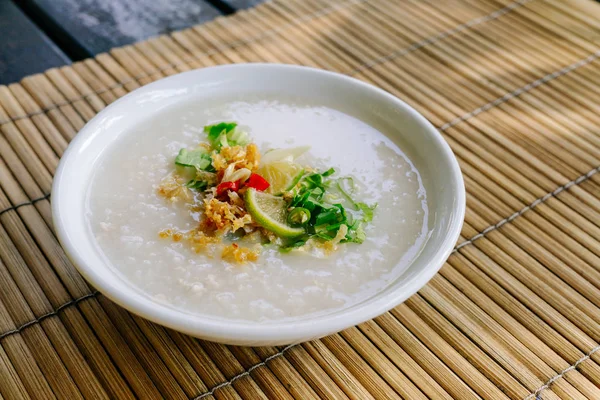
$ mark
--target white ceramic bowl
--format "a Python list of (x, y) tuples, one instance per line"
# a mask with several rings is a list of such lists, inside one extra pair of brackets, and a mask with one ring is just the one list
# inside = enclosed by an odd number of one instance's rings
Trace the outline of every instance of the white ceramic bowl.
[[(407, 299), (427, 283), (437, 272), (449, 255), (459, 236), (465, 211), (465, 194), (462, 176), (457, 162), (451, 150), (438, 131), (415, 110), (394, 96), (373, 86), (343, 75), (304, 67), (268, 64), (239, 64), (201, 69), (172, 76), (145, 86), (125, 96), (103, 110), (80, 131), (63, 156), (54, 179), (52, 194), (53, 219), (57, 235), (68, 256), (84, 277), (105, 296), (134, 313), (167, 327), (207, 340), (240, 345), (277, 345), (304, 341), (324, 336), (376, 317)], [(104, 149), (145, 118), (175, 104), (213, 96), (237, 98), (240, 93), (279, 95), (285, 98), (295, 95), (347, 113), (366, 122), (391, 138), (407, 153), (421, 174), (427, 192), (432, 234), (423, 250), (402, 275), (374, 296), (350, 307), (319, 317), (298, 318), (291, 321), (261, 323), (211, 318), (169, 308), (136, 291), (102, 260), (86, 221), (84, 200), (90, 177)]]

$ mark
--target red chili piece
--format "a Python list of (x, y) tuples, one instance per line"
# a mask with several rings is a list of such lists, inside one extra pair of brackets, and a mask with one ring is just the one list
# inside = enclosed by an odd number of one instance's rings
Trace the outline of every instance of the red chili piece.
[(234, 182), (228, 181), (230, 182), (225, 182), (221, 183), (217, 186), (216, 195), (220, 196), (229, 190), (237, 192), (239, 189), (239, 181)]
[(245, 183), (245, 186), (248, 187), (256, 189), (258, 191), (263, 191), (267, 189), (270, 185), (269, 182), (264, 179), (261, 175), (254, 173), (253, 172)]

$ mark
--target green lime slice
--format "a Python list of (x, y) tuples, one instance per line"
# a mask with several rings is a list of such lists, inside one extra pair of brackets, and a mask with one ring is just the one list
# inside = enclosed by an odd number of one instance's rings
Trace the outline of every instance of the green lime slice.
[(257, 191), (250, 187), (246, 192), (244, 197), (246, 208), (257, 223), (263, 227), (282, 237), (290, 238), (299, 236), (305, 233), (304, 228), (295, 228), (290, 226), (286, 223), (287, 215), (287, 203), (280, 197)]

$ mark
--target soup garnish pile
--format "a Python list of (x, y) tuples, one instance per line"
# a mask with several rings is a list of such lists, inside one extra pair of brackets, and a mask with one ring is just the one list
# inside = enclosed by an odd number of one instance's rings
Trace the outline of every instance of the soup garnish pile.
[(199, 212), (201, 221), (193, 230), (179, 231), (167, 228), (159, 232), (160, 237), (187, 242), (196, 253), (216, 254), (219, 250), (224, 261), (241, 264), (257, 260), (263, 245), (275, 245), (281, 252), (308, 251), (317, 248), (328, 254), (344, 243), (362, 243), (366, 238), (364, 226), (372, 220), (376, 205), (354, 200), (355, 183), (353, 177), (337, 177), (335, 169), (319, 171), (299, 162), (309, 146), (269, 150), (262, 157), (256, 144), (251, 142), (248, 134), (233, 121), (204, 126), (206, 141), (191, 149), (182, 148), (174, 160), (175, 168), (158, 186), (157, 193), (172, 203), (178, 202), (190, 211), (190, 218)]

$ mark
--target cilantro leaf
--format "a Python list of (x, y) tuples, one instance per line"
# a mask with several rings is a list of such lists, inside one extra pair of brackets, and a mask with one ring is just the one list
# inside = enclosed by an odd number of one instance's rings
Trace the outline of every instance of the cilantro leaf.
[(207, 135), (212, 147), (219, 150), (223, 147), (235, 146), (237, 145), (244, 146), (249, 143), (249, 138), (247, 133), (237, 128), (237, 123), (233, 122), (222, 122), (217, 124), (205, 126), (204, 131)]
[(193, 167), (200, 170), (209, 170), (212, 165), (212, 160), (210, 155), (206, 150), (202, 148), (198, 148), (193, 150), (182, 148), (179, 152), (175, 159), (175, 164), (186, 167)]
[(205, 126), (203, 131), (207, 134), (209, 142), (214, 143), (217, 139), (223, 132), (226, 134), (231, 131), (232, 131), (237, 127), (237, 123), (233, 122), (221, 122), (221, 123), (210, 125)]
[(237, 146), (235, 145), (244, 146), (251, 142), (250, 141), (247, 133), (246, 132), (236, 128), (227, 133), (227, 141), (230, 146)]

